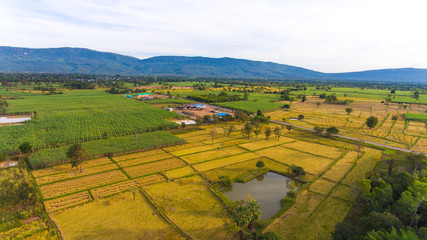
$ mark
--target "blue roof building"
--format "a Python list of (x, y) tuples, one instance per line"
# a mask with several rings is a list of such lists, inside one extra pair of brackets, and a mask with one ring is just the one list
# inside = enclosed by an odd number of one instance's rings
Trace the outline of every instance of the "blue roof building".
[(216, 113), (217, 116), (222, 117), (228, 115), (232, 115), (228, 113)]

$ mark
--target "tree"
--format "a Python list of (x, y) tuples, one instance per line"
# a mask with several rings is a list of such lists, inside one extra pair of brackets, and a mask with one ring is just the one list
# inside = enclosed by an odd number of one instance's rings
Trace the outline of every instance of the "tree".
[(264, 132), (264, 133), (266, 137), (266, 139), (267, 141), (272, 132), (270, 127), (267, 126)]
[(71, 146), (70, 146), (66, 154), (69, 159), (70, 157), (71, 161), (71, 165), (72, 167), (76, 167), (77, 170), (80, 165), (80, 172), (82, 172), (83, 159), (87, 157), (87, 151), (79, 144), (75, 144)]
[(335, 227), (334, 233), (333, 231), (332, 233), (333, 239), (336, 240), (354, 240), (358, 239), (358, 232), (356, 228), (350, 223), (346, 222), (338, 222)]
[(31, 152), (32, 148), (32, 145), (28, 142), (24, 142), (20, 144), (19, 149), (22, 153), (26, 154)]
[(400, 234), (399, 234), (394, 227), (391, 232), (388, 232), (384, 230), (376, 231), (374, 230), (368, 233), (368, 235), (367, 239), (374, 240), (418, 240), (419, 238), (412, 229), (409, 228), (406, 232), (403, 228), (399, 230)]
[(307, 100), (307, 97), (305, 95), (303, 96), (301, 101), (304, 102), (308, 101)]
[(370, 116), (372, 117), (367, 118), (365, 123), (366, 123), (367, 126), (371, 129), (376, 126), (378, 122), (378, 118), (374, 116)]
[(350, 114), (351, 113), (353, 112), (353, 109), (351, 108), (346, 108), (345, 110), (349, 116)]
[(419, 209), (423, 204), (425, 201), (427, 197), (427, 183), (426, 183), (416, 180), (408, 189), (412, 194), (414, 202), (415, 202), (413, 209), (410, 210), (414, 210), (413, 213), (411, 220), (410, 226), (412, 227), (414, 221), (417, 213)]
[(326, 131), (327, 135), (330, 136), (334, 134), (338, 134), (339, 132), (339, 130), (335, 127), (333, 126), (326, 129)]
[(216, 132), (216, 128), (214, 127), (210, 129), (210, 134), (213, 142)]
[(315, 125), (314, 130), (315, 130), (317, 134), (319, 134), (324, 133), (322, 132), (326, 129), (324, 127), (316, 126)]
[(234, 129), (235, 129), (234, 125), (230, 125), (228, 128), (227, 133), (227, 134), (229, 137)]
[(253, 129), (253, 125), (249, 122), (247, 122), (244, 126), (242, 130), (244, 135), (247, 135), (248, 138), (248, 140)]
[(420, 92), (418, 91), (416, 91), (412, 94), (414, 94), (414, 98), (417, 100), (419, 100)]
[(239, 239), (242, 239), (243, 231), (243, 230), (247, 228), (251, 221), (250, 217), (251, 215), (247, 206), (243, 204), (238, 204), (235, 209), (233, 213), (233, 220), (240, 229), (239, 232)]
[(186, 126), (185, 122), (181, 122), (181, 127), (183, 128), (187, 127)]
[(425, 167), (426, 163), (424, 154), (418, 154), (412, 153), (408, 155), (408, 159), (413, 165), (413, 169), (416, 173), (417, 172)]
[(257, 141), (257, 136), (261, 133), (261, 129), (259, 125), (257, 124), (255, 124), (253, 130), (254, 135), (255, 133), (256, 139)]
[(321, 105), (321, 104), (322, 103), (318, 102), (316, 104), (318, 109)]
[(277, 140), (279, 140), (281, 135), (281, 128), (278, 126), (276, 126), (274, 130), (274, 132), (276, 136)]
[(398, 120), (398, 115), (393, 115), (392, 118), (393, 122), (394, 121)]
[(304, 119), (305, 116), (301, 114), (299, 115), (298, 116), (298, 120), (300, 120)]
[(260, 218), (262, 214), (261, 209), (260, 211), (260, 206), (258, 202), (254, 200), (251, 200), (246, 203), (248, 208), (249, 216), (250, 219), (249, 226), (248, 226), (251, 231), (253, 231), (254, 222)]
[(293, 128), (293, 126), (289, 124), (287, 126), (286, 124), (286, 129), (290, 132)]
[(307, 174), (306, 173), (303, 167), (294, 165), (293, 163), (291, 167), (291, 172), (296, 176), (303, 175)]
[(257, 116), (264, 116), (264, 115), (261, 110), (258, 109), (256, 115)]
[(256, 163), (256, 167), (261, 168), (265, 167), (265, 163), (263, 161), (259, 161)]

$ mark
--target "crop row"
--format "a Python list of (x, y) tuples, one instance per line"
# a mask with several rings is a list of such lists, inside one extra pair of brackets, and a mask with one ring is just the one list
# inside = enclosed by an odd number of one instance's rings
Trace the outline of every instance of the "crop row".
[(153, 173), (167, 170), (179, 167), (184, 165), (186, 164), (177, 158), (172, 158), (166, 160), (155, 162), (145, 164), (131, 167), (124, 168), (125, 171), (133, 178)]
[(118, 164), (122, 167), (127, 167), (141, 164), (155, 161), (169, 158), (173, 157), (173, 156), (167, 153), (163, 153), (161, 154), (150, 156), (144, 157), (130, 160), (118, 162)]
[(137, 187), (137, 183), (133, 181), (127, 181), (125, 182), (119, 182), (121, 183), (114, 184), (99, 188), (97, 188), (90, 190), (91, 193), (94, 198), (96, 199), (104, 197), (128, 190), (133, 189), (131, 188)]
[[(165, 131), (157, 131), (155, 132), (143, 133), (137, 135), (137, 141), (135, 141), (134, 135), (125, 136), (93, 141), (85, 142), (80, 145), (87, 150), (89, 156), (97, 156), (109, 153), (113, 154), (116, 153), (122, 153), (135, 151), (135, 150), (178, 143), (183, 142), (183, 140)], [(34, 168), (40, 168), (67, 162), (70, 160), (66, 155), (69, 146), (56, 148), (39, 150), (37, 153), (32, 154), (28, 157), (30, 165)]]
[(67, 173), (63, 173), (52, 175), (42, 177), (38, 178), (35, 179), (37, 184), (40, 185), (62, 180), (88, 175), (100, 172), (108, 171), (111, 170), (116, 169), (119, 167), (115, 164), (110, 164), (98, 166), (97, 167), (87, 168), (86, 168), (83, 163), (82, 170), (80, 173), (80, 169), (74, 169), (76, 168), (71, 169), (71, 167), (69, 164), (70, 169)]
[(133, 154), (123, 155), (115, 157), (114, 158), (115, 161), (120, 161), (132, 159), (149, 156), (158, 154), (163, 153), (164, 153), (164, 151), (160, 149), (153, 149), (155, 150), (146, 151)]
[(194, 165), (194, 168), (199, 171), (207, 171), (212, 169), (221, 167), (245, 161), (259, 157), (260, 156), (254, 153), (245, 153), (243, 154), (242, 154), (230, 157), (220, 159), (206, 162)]
[(41, 192), (44, 198), (51, 198), (83, 190), (89, 189), (95, 187), (112, 183), (127, 179), (127, 177), (119, 170), (112, 171), (79, 178), (69, 180), (50, 184), (44, 185), (40, 187)]
[(86, 202), (90, 201), (92, 199), (87, 191), (83, 192), (82, 192), (74, 194), (59, 198), (51, 200), (46, 201), (44, 202), (45, 206), (47, 212), (51, 212), (66, 208)]
[(32, 144), (34, 148), (39, 148), (56, 147), (76, 142), (83, 142), (105, 138), (124, 136), (130, 134), (156, 130), (160, 127), (173, 127), (177, 124), (164, 120), (164, 118), (173, 116), (165, 111), (157, 109), (151, 109), (146, 111), (136, 112), (107, 113), (95, 114), (80, 116), (76, 115), (58, 116), (46, 119), (31, 120), (31, 124), (27, 124), (16, 126), (8, 126), (0, 128), (0, 134), (2, 137), (0, 140), (0, 151), (16, 149), (24, 139)]
[[(51, 175), (60, 173), (64, 173), (68, 172), (72, 169), (71, 168), (70, 164), (62, 164), (64, 165), (59, 165), (48, 168), (35, 170), (32, 171), (33, 176), (37, 178), (39, 177)], [(85, 169), (98, 166), (101, 165), (112, 163), (110, 159), (108, 158), (97, 158), (99, 159), (94, 159), (87, 161), (84, 162), (84, 167)]]

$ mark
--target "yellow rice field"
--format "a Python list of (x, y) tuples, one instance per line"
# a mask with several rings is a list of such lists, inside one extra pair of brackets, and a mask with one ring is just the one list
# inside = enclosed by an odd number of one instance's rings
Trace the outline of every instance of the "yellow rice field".
[(51, 212), (63, 209), (69, 207), (73, 206), (90, 201), (92, 199), (87, 191), (84, 192), (82, 192), (55, 199), (46, 201), (44, 202), (45, 206), (47, 212)]
[(141, 176), (146, 175), (157, 172), (171, 169), (180, 167), (185, 165), (185, 163), (180, 160), (176, 158), (172, 158), (165, 160), (161, 161), (148, 163), (131, 167), (124, 168), (124, 171), (128, 173), (132, 178), (135, 178)]
[(153, 239), (157, 240), (166, 239), (185, 239), (182, 235), (163, 219), (150, 204), (142, 194), (135, 194), (135, 200), (133, 194), (128, 192), (114, 196), (110, 198), (103, 198), (93, 202), (55, 213), (49, 215), (59, 228), (64, 239), (91, 239), (95, 240), (114, 239), (132, 240), (137, 239)]
[(60, 182), (44, 185), (40, 186), (40, 190), (42, 195), (45, 199), (59, 196), (75, 192), (92, 188), (127, 179), (126, 175), (125, 175), (119, 170), (112, 171), (93, 175), (92, 175)]
[(164, 172), (164, 173), (168, 178), (172, 179), (179, 178), (193, 174), (195, 174), (196, 173), (194, 169), (190, 166), (187, 166), (180, 168)]
[(120, 161), (131, 159), (140, 158), (149, 156), (157, 154), (163, 153), (165, 152), (161, 149), (156, 149), (154, 150), (146, 151), (133, 154), (118, 156), (113, 158), (114, 160), (119, 162)]
[(235, 146), (231, 147), (227, 147), (227, 148), (216, 149), (212, 150), (193, 154), (189, 155), (182, 156), (181, 158), (187, 162), (191, 164), (215, 159), (242, 153), (246, 152), (245, 150), (239, 147)]
[(211, 161), (206, 162), (194, 165), (194, 168), (199, 171), (207, 171), (216, 168), (223, 167), (228, 165), (237, 163), (260, 157), (258, 154), (252, 153), (243, 153), (243, 154)]
[(258, 151), (256, 152), (259, 154), (270, 158), (290, 166), (293, 164), (298, 166), (302, 166), (306, 171), (314, 175), (317, 175), (326, 169), (333, 161), (327, 158), (320, 157), (301, 152), (281, 147), (282, 146), (274, 147)]
[(194, 176), (187, 178), (179, 179), (173, 182), (168, 182), (152, 185), (145, 188), (147, 192), (154, 202), (164, 209), (173, 222), (175, 222), (180, 228), (194, 239), (233, 239), (236, 233), (236, 227), (234, 229), (230, 214), (225, 209), (223, 204), (209, 189), (206, 183), (198, 176)]

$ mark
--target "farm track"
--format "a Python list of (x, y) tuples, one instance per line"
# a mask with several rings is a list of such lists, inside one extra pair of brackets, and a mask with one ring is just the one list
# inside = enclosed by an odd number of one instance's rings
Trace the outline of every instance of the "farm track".
[[(378, 143), (373, 142), (355, 138), (343, 135), (335, 134), (337, 135), (332, 135), (336, 137), (337, 137), (354, 141), (361, 142), (377, 146), (395, 150), (401, 151), (409, 153), (413, 153), (420, 154), (420, 152), (418, 152), (402, 148), (396, 147)], [(297, 128), (310, 131), (311, 132), (315, 132), (315, 130), (310, 128), (300, 126), (296, 125), (281, 121), (274, 120), (270, 120), (270, 122), (276, 123), (278, 124), (289, 125), (294, 127)]]

